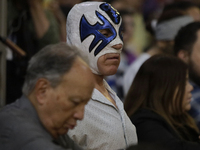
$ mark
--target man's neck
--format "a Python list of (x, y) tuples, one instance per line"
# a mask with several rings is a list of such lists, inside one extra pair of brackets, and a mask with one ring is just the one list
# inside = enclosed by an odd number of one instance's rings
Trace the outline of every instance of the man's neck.
[(105, 76), (99, 75), (94, 74), (95, 80), (95, 88), (105, 96), (117, 109), (117, 106), (114, 99), (111, 97), (109, 93), (104, 84), (104, 79), (103, 81), (104, 77)]
[(99, 90), (100, 91), (105, 89), (104, 82), (104, 77), (105, 76), (101, 75), (94, 74), (95, 82), (95, 88)]

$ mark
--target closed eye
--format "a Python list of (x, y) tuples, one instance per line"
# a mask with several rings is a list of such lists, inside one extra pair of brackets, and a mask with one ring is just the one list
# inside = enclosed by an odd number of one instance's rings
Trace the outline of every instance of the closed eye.
[(71, 101), (74, 105), (78, 105), (82, 102), (81, 99), (76, 98), (72, 98), (70, 99)]

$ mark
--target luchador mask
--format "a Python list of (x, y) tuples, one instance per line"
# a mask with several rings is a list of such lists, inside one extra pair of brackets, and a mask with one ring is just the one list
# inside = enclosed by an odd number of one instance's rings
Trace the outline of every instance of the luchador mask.
[[(121, 53), (121, 50), (117, 50), (113, 48), (112, 47), (112, 46), (118, 44), (122, 44), (123, 46), (123, 41), (121, 33), (121, 23), (122, 21), (121, 17), (117, 11), (110, 4), (103, 2), (82, 2), (84, 3), (77, 4), (71, 9), (68, 15), (67, 20), (67, 43), (70, 45), (76, 46), (76, 47), (84, 52), (87, 56), (89, 60), (89, 64), (91, 69), (93, 73), (97, 74), (101, 74), (98, 69), (97, 65), (97, 61), (99, 57), (105, 54), (110, 53)], [(111, 31), (112, 35), (108, 37), (105, 36), (98, 31), (103, 29), (108, 29)]]

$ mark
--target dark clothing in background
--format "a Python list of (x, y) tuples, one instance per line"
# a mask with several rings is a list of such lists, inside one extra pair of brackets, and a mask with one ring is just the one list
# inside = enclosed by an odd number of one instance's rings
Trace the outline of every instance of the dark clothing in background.
[[(178, 130), (182, 136), (182, 140), (178, 135), (172, 128), (164, 119), (163, 117), (152, 111), (147, 109), (140, 109), (133, 115), (130, 118), (132, 122), (136, 127), (139, 145), (141, 143), (154, 143), (162, 145), (167, 148), (171, 150), (200, 150), (200, 142), (198, 133), (194, 130), (189, 127), (185, 126), (185, 130), (180, 130), (179, 128)], [(190, 135), (186, 134), (186, 132), (184, 131), (189, 131), (187, 132), (191, 134)]]
[(60, 41), (59, 33), (59, 26), (57, 21), (56, 20), (54, 15), (49, 11), (45, 11), (45, 13), (50, 23), (49, 29), (48, 30), (42, 38), (38, 39), (36, 36), (33, 19), (32, 18), (27, 5), (27, 9), (21, 10), (22, 11), (17, 10), (15, 4), (14, 6), (13, 0), (8, 0), (8, 38), (14, 42), (27, 53), (26, 57), (21, 57), (15, 53), (13, 53), (13, 59), (9, 60), (7, 60), (7, 69), (6, 74), (7, 72), (6, 89), (6, 104), (10, 103), (14, 101), (22, 95), (22, 88), (27, 67), (28, 63), (28, 62), (32, 56), (40, 50), (40, 49), (49, 44), (54, 44)]

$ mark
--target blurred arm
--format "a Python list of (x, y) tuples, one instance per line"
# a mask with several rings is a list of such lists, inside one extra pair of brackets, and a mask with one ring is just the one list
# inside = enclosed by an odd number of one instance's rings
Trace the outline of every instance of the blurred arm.
[(35, 29), (36, 33), (38, 39), (42, 38), (47, 31), (48, 31), (50, 24), (50, 22), (48, 20), (43, 7), (43, 1), (41, 0), (28, 0), (29, 5), (31, 14), (33, 19)]

